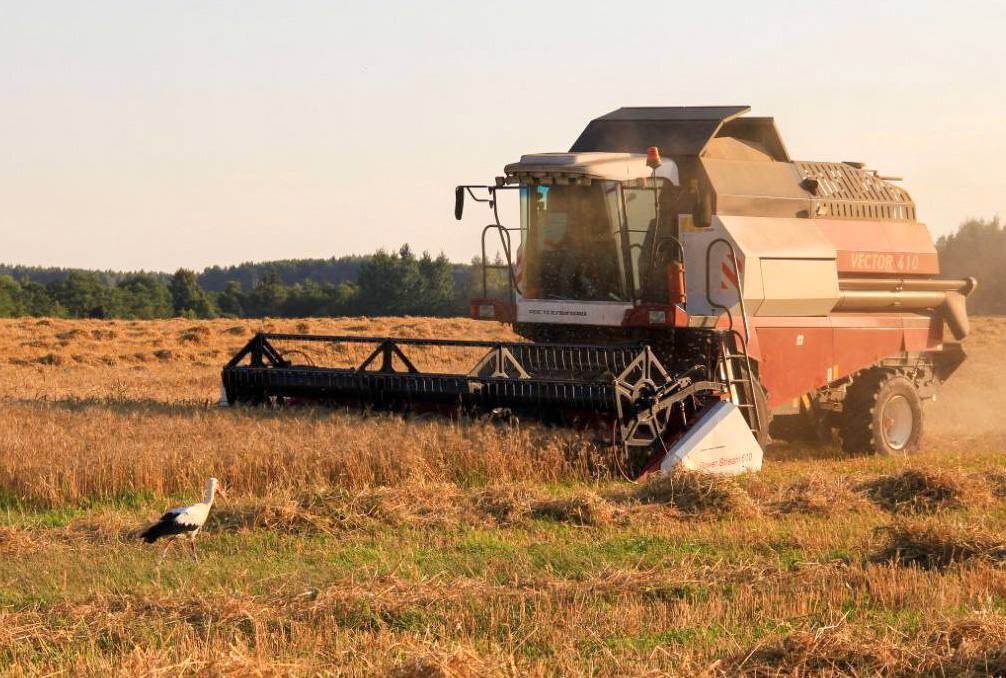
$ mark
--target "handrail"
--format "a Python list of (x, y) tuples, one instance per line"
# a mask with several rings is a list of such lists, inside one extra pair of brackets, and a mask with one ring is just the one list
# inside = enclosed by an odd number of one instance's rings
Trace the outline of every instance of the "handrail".
[(711, 308), (718, 308), (724, 310), (727, 314), (729, 322), (729, 329), (733, 329), (734, 324), (732, 313), (729, 307), (717, 303), (712, 300), (710, 279), (711, 269), (711, 254), (714, 246), (721, 243), (728, 247), (737, 280), (738, 299), (744, 327), (745, 343), (750, 340), (750, 330), (743, 291), (743, 283), (737, 257), (736, 251), (732, 243), (724, 238), (718, 238), (709, 243), (706, 252), (706, 284), (705, 293), (707, 302)]
[[(728, 240), (724, 238), (717, 238), (709, 243), (706, 252), (706, 300), (710, 307), (723, 309), (727, 314), (730, 333), (741, 340), (740, 351), (743, 356), (747, 373), (746, 378), (750, 388), (752, 401), (750, 405), (754, 424), (760, 431), (761, 425), (761, 416), (758, 411), (757, 398), (754, 388), (754, 374), (752, 369), (748, 347), (751, 335), (748, 316), (744, 299), (742, 275), (734, 245)], [(743, 323), (744, 333), (743, 338), (734, 328), (733, 317), (730, 308), (713, 301), (711, 295), (710, 275), (711, 267), (711, 255), (713, 247), (721, 243), (727, 246), (737, 281), (737, 289), (739, 305)], [(726, 358), (724, 357), (724, 367), (726, 367)]]
[[(508, 272), (508, 281), (511, 301), (515, 291), (523, 297), (523, 293), (517, 281), (513, 269), (511, 231), (518, 231), (522, 229), (515, 227), (506, 227), (497, 223), (486, 225), (483, 230), (481, 238), (483, 297), (488, 297), (488, 286), (487, 273), (489, 268), (506, 268)], [(499, 232), (501, 244), (506, 260), (506, 265), (488, 264), (486, 249), (486, 235), (491, 229)]]

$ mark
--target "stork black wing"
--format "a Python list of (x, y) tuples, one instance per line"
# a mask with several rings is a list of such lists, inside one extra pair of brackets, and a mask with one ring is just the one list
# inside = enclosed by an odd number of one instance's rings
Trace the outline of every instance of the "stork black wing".
[(177, 521), (179, 514), (175, 512), (167, 512), (160, 520), (149, 527), (140, 534), (140, 538), (147, 543), (153, 543), (162, 537), (180, 534), (184, 534), (195, 531), (199, 526), (191, 524), (184, 524)]

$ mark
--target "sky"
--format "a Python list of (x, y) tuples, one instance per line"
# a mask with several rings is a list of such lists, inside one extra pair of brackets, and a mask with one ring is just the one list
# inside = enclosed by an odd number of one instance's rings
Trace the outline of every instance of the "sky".
[(624, 105), (751, 105), (755, 114), (773, 116), (794, 159), (864, 161), (883, 174), (901, 176), (934, 236), (949, 232), (966, 217), (991, 217), (1006, 210), (1006, 1), (991, 1), (681, 2), (351, 2), (170, 1), (0, 2), (0, 262), (126, 270), (170, 270), (286, 258), (340, 256), (403, 244), (465, 262), (478, 252), (480, 228), (490, 215), (470, 205), (461, 224), (452, 219), (454, 185), (490, 181), (524, 152), (565, 151), (590, 119)]

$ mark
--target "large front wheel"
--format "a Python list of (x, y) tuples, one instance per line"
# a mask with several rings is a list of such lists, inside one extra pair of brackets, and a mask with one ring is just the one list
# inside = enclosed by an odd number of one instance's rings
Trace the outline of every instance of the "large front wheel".
[(885, 370), (864, 373), (849, 386), (841, 419), (841, 428), (843, 447), (846, 451), (855, 453), (870, 452), (887, 455), (908, 454), (918, 450), (922, 436), (923, 426), (923, 414), (922, 401), (913, 382), (902, 374)]

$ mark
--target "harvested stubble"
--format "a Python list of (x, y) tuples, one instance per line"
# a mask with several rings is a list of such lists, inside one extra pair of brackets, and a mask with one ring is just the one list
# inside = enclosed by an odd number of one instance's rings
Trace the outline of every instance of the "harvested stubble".
[(755, 649), (736, 660), (725, 673), (755, 677), (798, 676), (829, 676), (896, 675), (905, 669), (909, 661), (905, 650), (890, 640), (873, 638), (863, 638), (860, 633), (846, 625), (841, 625), (837, 628), (793, 632), (776, 644)]
[(348, 530), (378, 530), (385, 527), (433, 528), (510, 526), (523, 525), (530, 519), (589, 526), (607, 525), (624, 512), (591, 490), (567, 492), (559, 496), (549, 496), (521, 485), (465, 489), (451, 483), (417, 482), (388, 487), (373, 488), (354, 493), (338, 488), (326, 488), (294, 495), (280, 491), (261, 498), (246, 498), (220, 504), (209, 521), (208, 528), (219, 530), (268, 529), (290, 533), (317, 532), (331, 533)]
[(789, 634), (777, 643), (764, 647), (757, 647), (726, 664), (721, 670), (726, 675), (761, 676), (847, 676), (872, 675), (895, 676), (1006, 676), (1006, 618), (996, 613), (976, 612), (928, 636), (921, 634), (914, 638), (894, 640), (867, 634), (844, 622), (810, 631), (801, 630)]
[(854, 484), (845, 476), (829, 476), (819, 473), (813, 473), (780, 487), (773, 483), (764, 483), (757, 480), (748, 483), (747, 490), (751, 496), (769, 512), (777, 515), (802, 514), (825, 517), (840, 513), (849, 512), (856, 513), (873, 510), (872, 505), (860, 494), (855, 491)]
[[(542, 428), (494, 429), (470, 422), (421, 421), (316, 410), (217, 409), (220, 364), (258, 329), (344, 333), (512, 339), (502, 326), (458, 320), (356, 318), (301, 321), (129, 322), (0, 321), (0, 347), (11, 364), (0, 371), (0, 398), (6, 399), (0, 433), (0, 673), (298, 675), (321, 673), (432, 675), (591, 675), (808, 674), (859, 667), (860, 672), (959, 674), (1001, 666), (1000, 609), (978, 620), (965, 612), (997, 605), (1006, 584), (990, 535), (1006, 533), (1001, 501), (970, 492), (1002, 484), (1003, 429), (982, 429), (979, 436), (934, 439), (911, 468), (945, 468), (959, 490), (950, 501), (923, 488), (915, 512), (936, 508), (929, 520), (975, 548), (949, 548), (951, 566), (904, 567), (899, 559), (869, 562), (880, 543), (874, 531), (892, 518), (850, 487), (874, 477), (897, 478), (904, 460), (844, 457), (832, 449), (773, 448), (757, 478), (711, 479), (682, 474), (629, 487), (608, 471), (605, 457), (581, 435)], [(204, 559), (195, 568), (182, 556), (163, 565), (131, 535), (167, 507), (193, 500), (210, 473), (221, 477), (231, 492), (215, 508), (199, 546)], [(940, 403), (952, 408), (955, 383), (979, 393), (968, 404), (1003, 402), (984, 374), (1001, 361), (1003, 346), (981, 339)], [(981, 542), (956, 529), (967, 524), (980, 525)], [(864, 655), (860, 664), (841, 664), (845, 650)], [(62, 366), (37, 363), (48, 354), (65, 356)], [(967, 424), (1000, 424), (998, 417), (973, 417)]]

